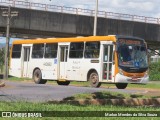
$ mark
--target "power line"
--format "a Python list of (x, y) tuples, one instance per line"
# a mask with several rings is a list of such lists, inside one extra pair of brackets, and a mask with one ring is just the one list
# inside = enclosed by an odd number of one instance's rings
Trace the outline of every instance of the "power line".
[(2, 16), (7, 17), (7, 20), (6, 29), (7, 27), (6, 32), (6, 40), (5, 55), (5, 64), (4, 75), (4, 79), (7, 80), (8, 78), (8, 65), (9, 51), (9, 44), (10, 34), (9, 36), (10, 32), (10, 22), (12, 17), (18, 16), (18, 12), (16, 11), (11, 11), (11, 6), (8, 6), (8, 8), (0, 8), (3, 10), (2, 15)]

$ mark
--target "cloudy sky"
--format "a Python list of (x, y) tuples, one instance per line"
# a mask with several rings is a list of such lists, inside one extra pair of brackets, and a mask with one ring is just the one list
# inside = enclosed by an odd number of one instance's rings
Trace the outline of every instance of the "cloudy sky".
[[(99, 10), (102, 11), (112, 12), (121, 13), (136, 15), (151, 17), (153, 17), (160, 18), (160, 9), (159, 4), (160, 6), (160, 0), (98, 0), (99, 2)], [(22, 1), (27, 1), (41, 3), (51, 4), (63, 6), (73, 7), (78, 8), (93, 9), (95, 8), (96, 0), (24, 0)]]
[[(136, 15), (150, 17), (160, 18), (160, 9), (159, 4), (160, 6), (160, 0), (98, 0), (99, 2), (99, 11), (103, 11), (110, 12), (120, 13)], [(38, 3), (48, 4), (62, 6), (72, 7), (79, 8), (89, 9), (94, 10), (95, 8), (96, 0), (16, 0), (19, 1), (26, 1)], [(4, 41), (4, 39), (0, 37), (0, 43)]]

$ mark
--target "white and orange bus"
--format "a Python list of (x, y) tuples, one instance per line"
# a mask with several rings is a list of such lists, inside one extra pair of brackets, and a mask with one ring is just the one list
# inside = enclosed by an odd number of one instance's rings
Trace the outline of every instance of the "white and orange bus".
[(59, 85), (68, 85), (72, 81), (89, 81), (92, 87), (99, 87), (103, 83), (114, 83), (118, 89), (125, 89), (129, 83), (147, 83), (149, 79), (148, 71), (147, 47), (144, 40), (140, 38), (123, 36), (110, 35), (108, 36), (93, 36), (87, 37), (65, 38), (31, 39), (23, 40), (17, 40), (13, 42), (10, 57), (10, 75), (18, 77), (24, 77), (33, 78), (34, 82), (38, 84), (45, 84), (49, 80), (56, 80)]

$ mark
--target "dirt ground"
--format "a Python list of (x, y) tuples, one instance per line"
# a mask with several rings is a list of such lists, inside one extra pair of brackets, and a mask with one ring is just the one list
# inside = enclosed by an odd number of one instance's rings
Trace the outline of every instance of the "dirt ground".
[(156, 89), (146, 88), (127, 88), (130, 89), (134, 89), (141, 90), (145, 90), (147, 92), (141, 93), (136, 93), (136, 94), (148, 96), (159, 98), (160, 98), (160, 89)]
[(154, 97), (158, 98), (156, 97), (160, 98), (160, 90), (148, 89), (146, 90), (149, 91), (141, 95), (145, 95)]

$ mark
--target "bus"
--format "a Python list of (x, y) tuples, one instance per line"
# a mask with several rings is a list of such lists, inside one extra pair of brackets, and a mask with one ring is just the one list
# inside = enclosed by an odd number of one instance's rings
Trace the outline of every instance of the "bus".
[(137, 37), (124, 36), (112, 35), (106, 36), (92, 36), (84, 37), (62, 38), (47, 38), (45, 39), (41, 38), (37, 39), (15, 40), (12, 45), (11, 49), (9, 70), (9, 74), (12, 76), (30, 78), (32, 78), (36, 84), (45, 84), (49, 80), (56, 80), (58, 85), (69, 85), (71, 81), (88, 81), (92, 87), (100, 87), (101, 83), (113, 83), (119, 89), (125, 89), (129, 83), (135, 83), (139, 84), (141, 83), (145, 84), (149, 81), (148, 71), (148, 67), (147, 46), (145, 40)]

